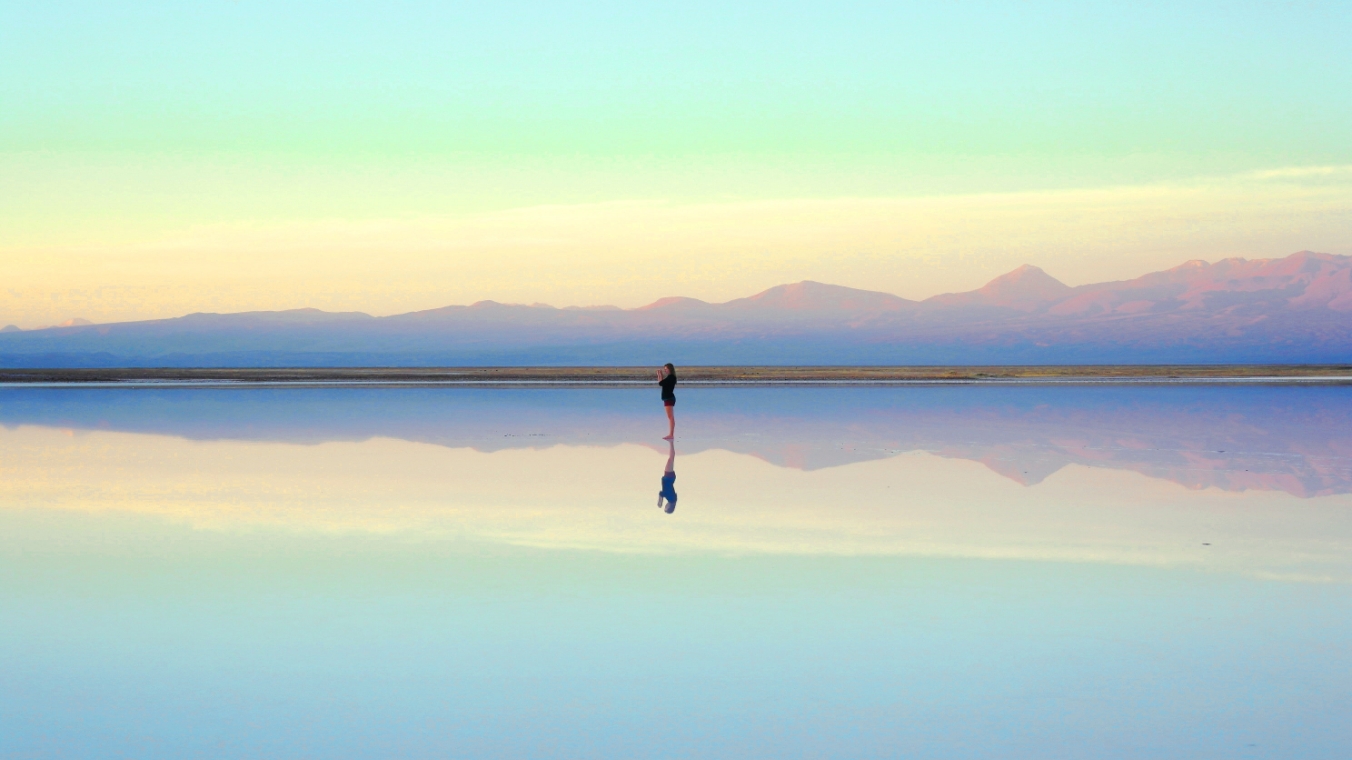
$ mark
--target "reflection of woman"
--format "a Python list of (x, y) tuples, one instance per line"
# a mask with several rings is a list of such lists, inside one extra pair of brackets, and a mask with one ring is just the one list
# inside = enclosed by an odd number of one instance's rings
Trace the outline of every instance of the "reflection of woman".
[(674, 442), (669, 444), (669, 456), (661, 482), (662, 489), (658, 495), (657, 507), (664, 509), (667, 514), (671, 514), (676, 507), (677, 495), (673, 488), (675, 479), (674, 466), (675, 451)]
[(661, 395), (669, 422), (669, 434), (663, 438), (671, 441), (674, 437), (674, 407), (676, 400), (674, 393), (674, 389), (677, 379), (673, 364), (667, 363), (657, 373), (658, 381), (661, 387)]

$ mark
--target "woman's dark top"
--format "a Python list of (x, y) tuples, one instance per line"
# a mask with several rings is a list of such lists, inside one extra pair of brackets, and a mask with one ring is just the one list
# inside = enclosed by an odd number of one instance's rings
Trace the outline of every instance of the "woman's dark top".
[(674, 389), (677, 382), (677, 378), (675, 373), (670, 373), (660, 381), (661, 391), (661, 396), (662, 400), (675, 400)]

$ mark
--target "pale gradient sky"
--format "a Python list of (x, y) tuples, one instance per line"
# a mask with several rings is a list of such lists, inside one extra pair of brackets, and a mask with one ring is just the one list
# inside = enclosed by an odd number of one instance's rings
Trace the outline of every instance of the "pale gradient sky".
[(882, 290), (913, 298), (972, 288), (1022, 263), (1037, 264), (1070, 284), (1130, 277), (1195, 258), (1283, 256), (1300, 249), (1352, 254), (1352, 7), (1346, 3), (894, 3), (507, 3), (457, 8), (438, 3), (4, 3), (0, 13), (0, 322), (32, 327), (82, 316), (99, 322), (190, 313), (313, 306), (383, 314), (479, 300), (634, 306), (676, 294), (721, 301), (803, 278)]

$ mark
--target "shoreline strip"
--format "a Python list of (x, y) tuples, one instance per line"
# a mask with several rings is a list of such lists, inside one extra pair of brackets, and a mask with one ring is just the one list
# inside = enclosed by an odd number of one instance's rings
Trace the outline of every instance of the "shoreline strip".
[[(1090, 377), (905, 379), (820, 379), (682, 380), (682, 387), (904, 387), (970, 385), (991, 386), (1080, 385), (1352, 385), (1352, 376), (1255, 376), (1251, 377)], [(142, 380), (0, 382), (0, 389), (29, 388), (151, 389), (156, 388), (246, 389), (251, 388), (611, 388), (645, 388), (656, 383), (633, 380), (492, 380), (488, 379), (438, 380), (240, 380), (218, 379), (190, 380)]]

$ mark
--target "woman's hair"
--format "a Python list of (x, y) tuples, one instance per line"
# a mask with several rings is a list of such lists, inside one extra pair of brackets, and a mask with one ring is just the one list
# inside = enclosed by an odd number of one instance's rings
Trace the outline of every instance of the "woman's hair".
[(674, 374), (675, 370), (673, 363), (668, 363), (663, 366), (670, 372)]

